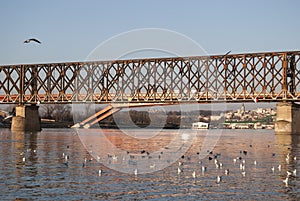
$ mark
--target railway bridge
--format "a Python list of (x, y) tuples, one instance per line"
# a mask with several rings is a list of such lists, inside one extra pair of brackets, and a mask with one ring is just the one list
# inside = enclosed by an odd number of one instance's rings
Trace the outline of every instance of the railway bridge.
[(17, 104), (15, 122), (16, 126), (11, 129), (40, 129), (37, 104), (51, 104), (56, 103), (65, 104), (86, 103), (91, 102), (99, 104), (110, 104), (103, 113), (109, 111), (113, 112), (124, 106), (141, 106), (161, 104), (196, 103), (241, 102), (277, 102), (277, 120), (275, 128), (276, 133), (300, 133), (300, 125), (295, 124), (300, 117), (300, 110), (296, 102), (300, 102), (300, 51), (285, 51), (283, 52), (269, 52), (185, 57), (155, 58), (105, 61), (91, 61), (60, 63), (24, 64), (0, 66), (0, 104)]

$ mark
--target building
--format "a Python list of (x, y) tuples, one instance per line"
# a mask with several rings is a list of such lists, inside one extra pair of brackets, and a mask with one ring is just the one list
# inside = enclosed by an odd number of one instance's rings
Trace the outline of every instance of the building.
[(209, 127), (209, 123), (203, 122), (196, 122), (192, 124), (192, 129), (197, 130), (204, 129), (208, 129)]

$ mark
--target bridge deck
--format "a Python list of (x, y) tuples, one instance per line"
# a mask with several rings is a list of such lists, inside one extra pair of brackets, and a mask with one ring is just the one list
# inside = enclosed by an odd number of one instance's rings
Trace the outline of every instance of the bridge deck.
[[(294, 94), (288, 94), (286, 95), (282, 93), (265, 94), (261, 92), (252, 94), (244, 93), (237, 94), (215, 95), (212, 94), (204, 95), (193, 94), (184, 96), (175, 94), (168, 96), (158, 93), (154, 96), (158, 98), (149, 98), (147, 94), (140, 94), (139, 98), (133, 99), (129, 97), (131, 96), (125, 94), (123, 98), (114, 97), (114, 95), (104, 96), (100, 94), (94, 94), (90, 96), (83, 94), (82, 95), (66, 94), (63, 96), (56, 94), (49, 96), (42, 94), (36, 96), (24, 95), (24, 102), (29, 103), (49, 104), (60, 103), (64, 104), (71, 103), (84, 103), (91, 102), (99, 104), (114, 103), (162, 103), (172, 103), (183, 102), (194, 103), (225, 102), (237, 102), (241, 101), (246, 102), (267, 102), (290, 101), (299, 101), (300, 93)], [(17, 103), (19, 99), (20, 95), (16, 94), (14, 95), (0, 95), (0, 103), (4, 104)]]

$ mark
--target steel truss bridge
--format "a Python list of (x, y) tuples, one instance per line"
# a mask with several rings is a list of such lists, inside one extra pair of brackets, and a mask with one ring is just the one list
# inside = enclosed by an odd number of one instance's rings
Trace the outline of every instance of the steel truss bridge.
[(269, 102), (284, 101), (300, 101), (300, 51), (289, 51), (285, 52), (272, 52), (237, 54), (187, 57), (137, 59), (127, 60), (57, 63), (33, 64), (0, 66), (0, 104), (23, 104), (82, 103), (86, 102), (103, 103), (162, 103), (171, 104), (180, 102), (185, 103), (234, 102), (240, 101), (244, 102), (256, 100)]

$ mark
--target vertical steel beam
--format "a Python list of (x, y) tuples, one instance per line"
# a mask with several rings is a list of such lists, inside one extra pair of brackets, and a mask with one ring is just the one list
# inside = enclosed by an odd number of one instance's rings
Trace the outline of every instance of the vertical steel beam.
[(22, 105), (24, 104), (24, 95), (25, 89), (24, 90), (25, 81), (25, 67), (26, 66), (22, 65), (20, 67), (20, 87), (19, 91), (20, 89), (19, 93), (20, 97), (19, 95), (19, 104)]
[(288, 78), (289, 76), (290, 80), (288, 84), (289, 86), (289, 91), (293, 96), (295, 93), (295, 57), (293, 54), (290, 58), (288, 71), (287, 76)]
[(287, 75), (288, 65), (287, 54), (285, 53), (283, 53), (282, 58), (282, 86), (283, 98), (284, 100), (287, 99), (287, 91), (288, 87), (287, 82)]

